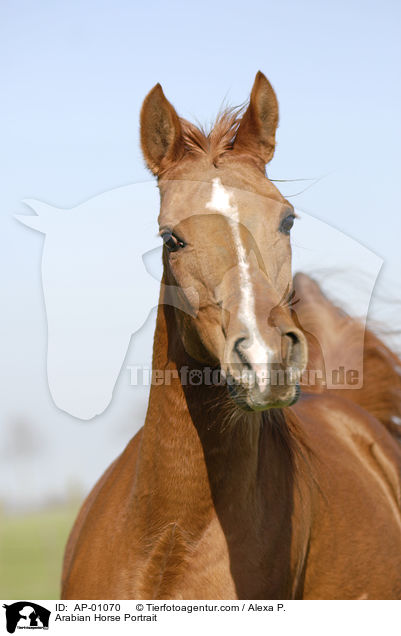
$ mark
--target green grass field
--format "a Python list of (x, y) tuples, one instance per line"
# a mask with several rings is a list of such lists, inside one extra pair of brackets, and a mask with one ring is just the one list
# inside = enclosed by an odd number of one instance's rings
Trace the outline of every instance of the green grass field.
[(15, 516), (0, 513), (0, 598), (16, 600), (45, 599), (58, 599), (60, 595), (60, 583), (62, 562), (65, 545), (78, 510), (78, 505), (69, 504), (65, 506), (47, 509), (39, 512)]

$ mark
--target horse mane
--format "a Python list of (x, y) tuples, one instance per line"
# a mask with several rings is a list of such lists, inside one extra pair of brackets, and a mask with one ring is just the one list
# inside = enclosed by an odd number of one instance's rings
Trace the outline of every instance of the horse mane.
[(227, 108), (220, 111), (213, 125), (210, 130), (206, 130), (203, 126), (196, 126), (185, 119), (180, 118), (183, 136), (184, 144), (186, 151), (195, 154), (206, 154), (215, 165), (221, 156), (227, 152), (233, 149), (234, 140), (240, 124), (243, 111), (243, 106), (239, 107)]
[[(336, 349), (340, 349), (345, 365), (353, 369), (353, 360), (357, 360), (359, 355), (359, 345), (363, 340), (363, 384), (361, 388), (349, 389), (336, 388), (326, 389), (319, 387), (318, 391), (329, 390), (331, 394), (338, 395), (357, 404), (381, 422), (391, 434), (401, 438), (401, 358), (387, 346), (379, 336), (363, 325), (361, 321), (349, 315), (326, 296), (317, 282), (304, 274), (297, 274), (294, 280), (294, 286), (299, 297), (299, 302), (296, 307), (296, 320), (307, 338), (309, 350), (308, 368), (325, 370), (322, 354), (329, 359)], [(306, 386), (302, 388), (306, 393), (316, 392), (316, 387)]]
[[(342, 393), (350, 393), (348, 397), (358, 404), (379, 420), (394, 435), (401, 438), (401, 359), (372, 331), (366, 328), (364, 343), (364, 365), (363, 386), (359, 389), (342, 391)], [(356, 334), (363, 328), (358, 321), (354, 320)]]

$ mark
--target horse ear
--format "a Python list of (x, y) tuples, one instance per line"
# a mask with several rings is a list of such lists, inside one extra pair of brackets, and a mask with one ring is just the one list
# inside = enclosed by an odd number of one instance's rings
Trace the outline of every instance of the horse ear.
[(263, 166), (270, 161), (273, 156), (275, 147), (275, 135), (278, 124), (278, 101), (272, 86), (262, 72), (258, 71), (255, 79), (250, 98), (250, 102), (248, 107), (241, 120), (234, 144), (234, 150), (249, 153), (255, 156)]
[(141, 145), (143, 154), (146, 162), (150, 170), (156, 175), (160, 174), (166, 167), (180, 159), (184, 151), (184, 146), (182, 134), (182, 130), (179, 118), (174, 108), (166, 98), (163, 92), (161, 85), (157, 84), (149, 93), (144, 100), (141, 111), (140, 120)]
[(54, 220), (60, 210), (43, 202), (32, 199), (25, 199), (21, 201), (35, 211), (36, 215), (13, 215), (17, 220), (28, 227), (43, 233), (46, 233), (54, 223)]

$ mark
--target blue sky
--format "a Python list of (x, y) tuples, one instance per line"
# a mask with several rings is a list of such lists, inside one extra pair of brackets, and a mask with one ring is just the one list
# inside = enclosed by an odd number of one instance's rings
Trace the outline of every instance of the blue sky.
[[(385, 260), (379, 287), (384, 298), (400, 298), (401, 253), (399, 247), (400, 209), (401, 85), (399, 81), (401, 6), (397, 1), (372, 2), (254, 1), (185, 2), (71, 1), (67, 3), (40, 0), (36, 2), (3, 0), (0, 6), (0, 65), (2, 78), (0, 168), (2, 178), (0, 214), (5, 306), (3, 336), (21, 348), (2, 361), (2, 372), (15, 402), (17, 416), (32, 416), (43, 439), (54, 449), (60, 436), (81, 435), (83, 458), (95, 434), (100, 446), (109, 439), (113, 418), (118, 418), (122, 436), (95, 460), (83, 480), (89, 484), (129, 436), (128, 400), (112, 409), (103, 423), (82, 431), (65, 416), (56, 413), (36, 375), (43, 367), (46, 326), (43, 321), (43, 302), (38, 292), (42, 238), (17, 225), (11, 214), (26, 213), (22, 198), (37, 198), (61, 207), (74, 206), (92, 196), (121, 185), (150, 179), (139, 150), (139, 112), (143, 98), (156, 82), (161, 82), (166, 94), (182, 116), (208, 124), (223, 102), (238, 105), (248, 97), (255, 74), (260, 69), (269, 77), (281, 103), (277, 153), (267, 171), (273, 179), (324, 178), (292, 201), (297, 207), (324, 220), (370, 248)], [(282, 191), (291, 196), (311, 182), (282, 184)], [(13, 415), (11, 406), (0, 416), (5, 428)], [(58, 481), (68, 480), (66, 470)]]

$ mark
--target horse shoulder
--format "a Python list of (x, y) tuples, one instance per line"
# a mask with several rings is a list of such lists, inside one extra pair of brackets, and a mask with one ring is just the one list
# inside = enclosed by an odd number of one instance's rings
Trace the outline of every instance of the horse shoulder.
[[(143, 428), (137, 434), (133, 437), (121, 455), (111, 464), (98, 481), (82, 505), (69, 537), (65, 551), (62, 578), (62, 597), (66, 597), (76, 578), (77, 565), (82, 563), (88, 550), (88, 544), (91, 548), (90, 552), (96, 553), (95, 546), (101, 542), (107, 534), (102, 535), (103, 524), (113, 527), (113, 513), (117, 514), (114, 518), (124, 514), (124, 496), (131, 488)], [(103, 546), (98, 546), (104, 555)]]
[(337, 396), (319, 395), (301, 401), (296, 411), (308, 439), (319, 494), (316, 498), (311, 525), (308, 561), (306, 568), (304, 598), (356, 598), (364, 595), (368, 598), (400, 598), (401, 592), (401, 446), (381, 422), (351, 401)]
[(328, 469), (342, 466), (346, 469), (344, 464), (358, 466), (358, 474), (361, 479), (366, 479), (368, 474), (373, 479), (385, 481), (387, 489), (401, 508), (401, 439), (392, 434), (384, 424), (356, 403), (342, 396), (326, 394), (308, 396), (300, 402), (296, 411), (308, 440), (312, 444), (314, 454)]

